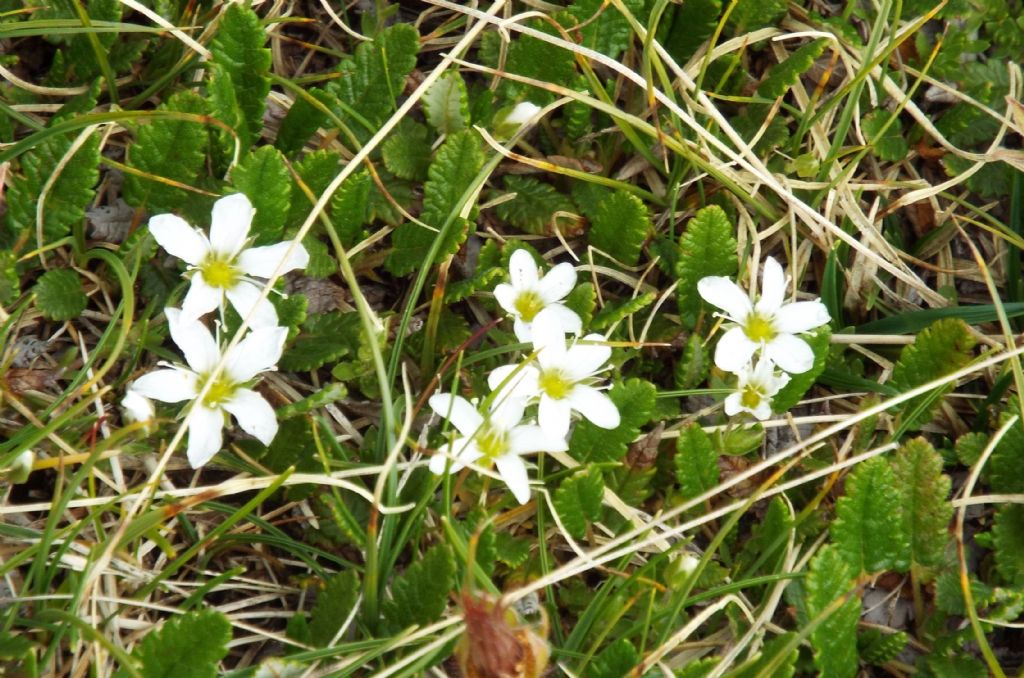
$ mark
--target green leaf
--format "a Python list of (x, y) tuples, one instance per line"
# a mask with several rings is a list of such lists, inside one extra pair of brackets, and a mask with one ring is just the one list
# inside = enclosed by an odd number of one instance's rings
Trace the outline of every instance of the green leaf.
[(734, 26), (737, 34), (752, 31), (766, 26), (773, 25), (786, 13), (787, 8), (785, 0), (738, 0), (729, 18), (729, 23)]
[(310, 643), (319, 648), (327, 647), (351, 613), (360, 591), (360, 583), (356, 572), (350, 569), (338, 573), (331, 578), (324, 589), (318, 595), (310, 614), (311, 618), (309, 625)]
[(734, 235), (734, 229), (723, 209), (715, 205), (702, 208), (688, 223), (686, 232), (680, 238), (677, 272), (679, 283), (677, 290), (680, 315), (687, 327), (695, 327), (698, 315), (706, 307), (697, 290), (697, 281), (706, 276), (734, 276), (737, 270), (736, 249), (737, 245)]
[[(328, 117), (323, 111), (304, 97), (296, 96), (295, 100), (280, 124), (275, 140), (275, 145), (285, 156), (292, 156), (301, 151), (306, 144), (317, 131), (321, 127), (327, 126)], [(331, 110), (337, 107), (337, 100), (333, 95), (318, 87), (311, 87), (305, 92)]]
[(588, 281), (578, 284), (567, 296), (564, 303), (571, 310), (577, 313), (580, 317), (584, 328), (589, 327), (593, 316), (593, 312), (596, 305), (596, 291), (592, 283)]
[[(948, 318), (959, 318), (968, 324), (975, 325), (998, 320), (999, 315), (995, 306), (991, 304), (984, 305), (958, 306), (912, 311), (893, 315), (856, 327), (854, 332), (869, 334), (901, 334), (917, 332), (927, 327), (939, 319)], [(1002, 306), (1008, 318), (1024, 317), (1024, 302), (1010, 302)]]
[(643, 309), (655, 301), (658, 296), (654, 293), (645, 293), (633, 298), (622, 299), (615, 301), (609, 301), (593, 318), (590, 324), (592, 330), (600, 332)]
[(1006, 504), (1001, 507), (996, 515), (992, 530), (996, 567), (1001, 577), (1008, 583), (1016, 587), (1024, 587), (1024, 506), (1017, 504)]
[(831, 528), (832, 536), (838, 550), (854, 572), (876, 573), (888, 570), (904, 571), (909, 565), (910, 543), (905, 527), (901, 494), (895, 474), (889, 464), (882, 457), (876, 457), (859, 464), (846, 479), (845, 494), (836, 504), (836, 519)]
[(282, 421), (289, 418), (308, 413), (347, 397), (348, 389), (344, 384), (329, 382), (308, 396), (279, 408), (276, 412), (278, 419)]
[(718, 25), (721, 11), (721, 0), (688, 0), (680, 5), (669, 5), (660, 24), (657, 36), (658, 40), (678, 63), (683, 64), (713, 35)]
[[(279, 430), (269, 447), (255, 452), (261, 463), (275, 473), (282, 473), (292, 466), (301, 472), (315, 472), (323, 470), (312, 429), (311, 419), (306, 417), (294, 417), (282, 420)], [(303, 498), (311, 492), (313, 485), (288, 487), (287, 491), (290, 497)], [(302, 487), (298, 493), (293, 492)], [(257, 441), (253, 445), (260, 445)]]
[(476, 267), (471, 277), (461, 280), (450, 282), (445, 289), (445, 303), (450, 304), (460, 301), (481, 290), (488, 288), (505, 277), (505, 266), (502, 262), (502, 257), (496, 240), (489, 239), (482, 245), (478, 255)]
[(638, 652), (629, 640), (623, 637), (612, 643), (595, 656), (586, 673), (587, 678), (620, 678), (631, 674), (631, 670), (639, 664), (641, 659)]
[(382, 157), (386, 168), (395, 175), (401, 178), (413, 181), (422, 181), (427, 178), (432, 154), (432, 145), (428, 128), (406, 116), (396, 127), (382, 145)]
[(441, 134), (451, 134), (464, 130), (470, 124), (470, 115), (468, 94), (465, 83), (459, 71), (450, 71), (439, 78), (425, 93), (422, 102), (425, 116), (429, 124)]
[(297, 176), (312, 194), (312, 199), (303, 191), (295, 177), (292, 177), (291, 188), (290, 208), (286, 223), (296, 225), (304, 222), (319, 196), (323, 193), (340, 169), (341, 158), (336, 152), (325, 150), (319, 150), (305, 155), (301, 160), (293, 163), (292, 168)]
[[(991, 490), (1000, 493), (1017, 493), (1024, 492), (1024, 428), (1019, 420), (1008, 429), (993, 451), (987, 466)], [(997, 426), (991, 427), (995, 430), (1004, 426), (1011, 416), (1020, 414), (1015, 400), (1011, 400), (1004, 412), (1000, 413)]]
[(303, 324), (302, 331), (296, 341), (284, 353), (279, 364), (282, 370), (303, 372), (315, 370), (348, 354), (355, 348), (359, 330), (358, 312), (343, 313), (335, 310), (327, 313), (312, 315)]
[[(129, 145), (129, 165), (148, 175), (167, 179), (187, 185), (195, 185), (205, 162), (209, 135), (202, 125), (191, 120), (159, 118), (137, 128), (134, 143)], [(194, 195), (182, 189), (133, 173), (126, 173), (124, 185), (124, 197), (128, 203), (138, 207), (145, 207), (152, 213), (176, 211)], [(206, 114), (206, 103), (192, 92), (186, 90), (171, 96), (158, 110), (195, 114)]]
[(883, 128), (893, 115), (889, 112), (884, 110), (874, 110), (861, 119), (861, 126), (867, 142), (872, 146), (878, 158), (888, 161), (899, 161), (904, 159), (909, 151), (909, 146), (904, 135), (898, 118), (894, 119), (887, 129), (883, 130)]
[(41, 314), (49, 320), (64, 321), (78, 317), (87, 305), (88, 299), (82, 287), (80, 278), (74, 270), (67, 268), (50, 269), (40, 277), (33, 288), (33, 292), (36, 297), (36, 304)]
[(354, 57), (343, 60), (338, 67), (339, 77), (328, 84), (325, 89), (336, 97), (340, 103), (338, 116), (351, 122), (350, 126), (360, 139), (369, 138), (395, 109), (395, 102), (404, 89), (405, 80), (415, 67), (419, 44), (419, 35), (410, 23), (397, 23), (380, 32), (372, 42), (363, 42), (356, 48)]
[(232, 3), (223, 13), (217, 32), (211, 44), (211, 62), (213, 66), (210, 91), (212, 108), (215, 116), (232, 126), (238, 135), (243, 149), (248, 149), (259, 137), (263, 128), (263, 116), (270, 85), (271, 51), (264, 47), (267, 36), (257, 14), (245, 5)]
[(694, 422), (680, 431), (680, 435), (676, 443), (677, 452), (674, 458), (675, 474), (680, 486), (681, 495), (686, 499), (696, 497), (716, 487), (719, 481), (718, 457), (711, 439), (698, 423)]
[(895, 659), (904, 649), (908, 641), (908, 635), (900, 630), (893, 633), (883, 633), (879, 628), (868, 628), (858, 636), (858, 652), (862, 660), (873, 665), (880, 666)]
[(822, 38), (801, 46), (782, 62), (772, 68), (768, 74), (757, 88), (757, 96), (769, 99), (775, 99), (787, 93), (791, 87), (797, 83), (801, 75), (810, 69), (816, 60), (822, 53), (828, 42)]
[(929, 568), (941, 565), (946, 545), (949, 540), (947, 529), (953, 513), (953, 507), (947, 500), (951, 487), (951, 479), (942, 473), (943, 459), (925, 438), (917, 438), (902, 446), (893, 458), (893, 468), (904, 520), (904, 529), (910, 540), (910, 564)]
[(495, 206), (496, 213), (500, 219), (523, 231), (538, 235), (553, 235), (555, 228), (562, 229), (570, 222), (566, 216), (556, 216), (557, 212), (574, 213), (574, 206), (570, 200), (549, 184), (530, 177), (510, 175), (504, 178), (504, 186), (506, 194), (515, 193), (515, 198), (500, 203)]
[(497, 532), (495, 540), (495, 558), (506, 565), (511, 568), (517, 568), (524, 564), (529, 558), (531, 544), (530, 540), (516, 538), (505, 532)]
[[(507, 44), (504, 63), (506, 71), (540, 81), (560, 84), (574, 82), (576, 74), (575, 57), (571, 52), (528, 35), (520, 35)], [(505, 78), (501, 83), (499, 91), (507, 100), (515, 100), (528, 93), (528, 99), (539, 105), (547, 104), (554, 99), (554, 95), (538, 88)], [(481, 59), (486, 65), (498, 67), (502, 48), (502, 39), (497, 32), (488, 32), (481, 41)], [(544, 21), (535, 19), (525, 22), (528, 27), (550, 35), (560, 36), (558, 29)]]
[(283, 157), (277, 149), (271, 146), (263, 146), (246, 155), (232, 171), (232, 184), (249, 198), (256, 211), (253, 218), (250, 235), (255, 238), (255, 245), (260, 246), (279, 243), (291, 206), (292, 180)]
[(11, 250), (0, 249), (0, 305), (5, 306), (11, 304), (20, 294), (21, 290), (20, 283), (20, 278), (17, 271), (17, 257)]
[(954, 656), (926, 655), (922, 661), (934, 678), (986, 678), (990, 675), (984, 664), (976, 658), (962, 654)]
[(227, 643), (231, 640), (231, 626), (225, 615), (213, 610), (201, 610), (170, 619), (160, 629), (150, 632), (131, 654), (132, 658), (139, 660), (142, 678), (214, 678), (217, 674), (217, 665), (228, 653)]
[[(859, 599), (853, 594), (813, 630), (810, 638), (814, 653), (814, 661), (821, 675), (826, 678), (852, 678), (857, 672), (857, 648), (856, 629), (861, 607)], [(838, 548), (830, 545), (823, 548), (811, 561), (808, 574), (804, 583), (806, 612), (809, 620), (814, 620), (842, 596), (851, 592), (853, 574), (846, 563), (844, 556)]]
[(454, 585), (456, 565), (452, 548), (446, 544), (438, 544), (425, 552), (422, 557), (416, 559), (392, 582), (391, 589), (392, 595), (390, 600), (386, 601), (384, 608), (384, 617), (392, 628), (399, 629), (415, 624), (424, 626), (438, 619), (445, 610), (449, 594)]
[(693, 389), (706, 380), (709, 374), (711, 362), (710, 357), (704, 348), (702, 339), (697, 334), (690, 334), (684, 346), (680, 358), (676, 365), (674, 374), (676, 387), (680, 389)]
[[(579, 31), (582, 36), (582, 45), (616, 59), (629, 46), (632, 32), (626, 18), (611, 4), (605, 3), (601, 0), (576, 0), (568, 11), (579, 24), (584, 24)], [(641, 0), (624, 0), (623, 4), (635, 17), (643, 8), (645, 3)]]
[(330, 210), (333, 225), (344, 247), (349, 248), (358, 243), (364, 236), (364, 226), (369, 222), (368, 215), (372, 182), (369, 171), (364, 169), (350, 175), (332, 196), (330, 202)]
[(831, 332), (828, 326), (819, 327), (813, 334), (800, 336), (812, 349), (814, 354), (814, 363), (809, 371), (799, 374), (792, 374), (789, 381), (772, 399), (772, 410), (778, 413), (782, 413), (796, 406), (825, 369), (829, 351)]
[[(775, 637), (765, 643), (761, 651), (749, 662), (740, 667), (736, 672), (731, 674), (731, 678), (758, 678), (769, 675), (773, 678), (789, 678), (795, 674), (795, 665), (800, 652), (795, 648), (787, 649), (796, 634), (786, 633)], [(785, 658), (779, 659), (781, 653), (785, 653)]]
[(573, 538), (580, 539), (585, 536), (587, 523), (600, 519), (602, 510), (602, 500), (605, 485), (601, 473), (595, 470), (578, 473), (564, 480), (554, 493), (553, 502), (564, 527)]
[(576, 459), (583, 462), (620, 461), (628, 451), (628, 446), (639, 434), (640, 428), (650, 420), (654, 412), (656, 390), (652, 384), (644, 380), (633, 378), (615, 386), (607, 393), (620, 412), (620, 426), (610, 430), (601, 428), (586, 420), (580, 421), (576, 426), (570, 442), (570, 454)]
[(745, 541), (739, 559), (744, 568), (757, 566), (757, 572), (774, 573), (777, 566), (782, 560), (789, 537), (795, 526), (795, 521), (787, 504), (781, 497), (775, 497), (770, 502), (764, 515), (752, 528), (751, 536)]
[(978, 432), (969, 432), (959, 437), (956, 441), (954, 451), (957, 458), (964, 466), (972, 467), (977, 463), (989, 442), (989, 438), (986, 433)]
[(592, 213), (588, 213), (591, 223), (588, 238), (591, 245), (627, 265), (632, 266), (638, 263), (640, 251), (647, 238), (654, 231), (647, 208), (639, 198), (624, 191), (616, 191), (600, 202)]
[[(426, 225), (440, 230), (451, 215), (458, 210), (463, 196), (476, 179), (485, 159), (474, 131), (465, 131), (448, 137), (430, 167), (429, 178), (424, 187), (424, 204), (420, 218)], [(386, 262), (387, 269), (394, 275), (404, 275), (419, 268), (432, 266), (434, 262), (426, 260), (431, 244), (441, 234), (413, 223), (402, 223), (393, 234), (394, 249)], [(437, 255), (438, 260), (455, 253), (468, 234), (471, 223), (456, 214)]]
[(322, 279), (329, 277), (338, 271), (338, 265), (336, 261), (330, 254), (330, 250), (324, 241), (312, 235), (308, 235), (304, 240), (303, 244), (309, 256), (309, 260), (304, 270), (306, 276), (311, 278)]
[[(903, 392), (960, 369), (970, 362), (975, 341), (964, 321), (956, 319), (945, 319), (936, 322), (917, 336), (913, 344), (905, 346), (893, 369), (891, 384)], [(924, 394), (904, 404), (901, 414), (901, 430), (916, 430), (931, 420), (942, 396), (952, 391), (956, 384), (950, 383), (932, 392)]]

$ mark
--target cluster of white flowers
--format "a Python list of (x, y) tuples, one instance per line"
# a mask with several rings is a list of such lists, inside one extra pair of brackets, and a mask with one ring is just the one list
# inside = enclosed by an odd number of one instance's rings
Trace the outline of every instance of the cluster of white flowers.
[(762, 421), (772, 414), (771, 400), (790, 380), (789, 374), (800, 374), (810, 370), (815, 362), (811, 346), (797, 335), (812, 330), (829, 322), (830, 316), (825, 306), (819, 300), (785, 303), (786, 279), (780, 263), (768, 256), (764, 265), (760, 297), (753, 303), (747, 293), (729, 278), (718, 276), (705, 277), (698, 282), (698, 293), (709, 303), (725, 311), (721, 316), (735, 324), (719, 339), (714, 358), (717, 367), (738, 376), (736, 391), (727, 396), (724, 405), (729, 417), (745, 411)]
[[(494, 292), (499, 304), (513, 317), (516, 336), (522, 341), (532, 342), (534, 353), (521, 363), (499, 367), (488, 376), (491, 404), (485, 414), (461, 396), (437, 393), (428, 400), (431, 408), (439, 415), (449, 420), (460, 434), (431, 459), (430, 470), (437, 474), (456, 472), (469, 464), (484, 461), (486, 466), (493, 462), (498, 472), (520, 503), (526, 503), (530, 496), (527, 470), (521, 455), (528, 453), (566, 451), (573, 411), (600, 427), (612, 430), (620, 424), (619, 411), (609, 397), (600, 390), (600, 375), (611, 355), (611, 349), (602, 335), (573, 336), (567, 345), (566, 334), (578, 335), (582, 328), (580, 317), (561, 302), (575, 286), (576, 274), (570, 264), (559, 264), (542, 277), (530, 253), (520, 248), (510, 257), (509, 284), (499, 284)], [(527, 409), (537, 404), (536, 424), (522, 422)]]
[[(309, 257), (304, 247), (286, 242), (264, 247), (246, 247), (255, 210), (244, 194), (234, 194), (215, 201), (209, 237), (171, 213), (155, 216), (149, 222), (150, 231), (163, 249), (187, 263), (191, 284), (181, 307), (164, 309), (171, 337), (183, 354), (187, 365), (170, 365), (137, 378), (128, 388), (122, 404), (128, 419), (143, 422), (154, 418), (152, 399), (172, 403), (195, 400), (189, 421), (187, 455), (192, 467), (200, 467), (222, 448), (222, 430), (230, 413), (242, 429), (268, 446), (279, 429), (272, 405), (249, 386), (259, 374), (276, 368), (287, 336), (287, 328), (279, 326), (275, 307), (261, 296), (261, 283), (253, 278), (270, 278), (279, 268), (284, 272), (306, 267)], [(222, 345), (199, 319), (217, 308), (222, 315), (227, 300), (243, 319), (251, 315), (251, 330), (226, 357)], [(224, 368), (210, 384), (213, 369), (224, 359)], [(205, 397), (197, 400), (205, 388)]]

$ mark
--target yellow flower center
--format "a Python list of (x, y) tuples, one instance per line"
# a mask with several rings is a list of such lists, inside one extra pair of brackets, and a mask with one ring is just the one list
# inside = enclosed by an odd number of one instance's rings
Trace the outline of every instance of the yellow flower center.
[(475, 441), (479, 449), (486, 457), (491, 459), (499, 457), (505, 454), (508, 450), (508, 437), (506, 433), (495, 429), (485, 422), (480, 428), (475, 437)]
[(534, 292), (530, 291), (526, 291), (519, 294), (516, 299), (514, 305), (516, 310), (524, 321), (531, 322), (536, 315), (543, 309), (545, 305), (542, 299)]
[(766, 318), (756, 314), (751, 314), (747, 319), (743, 329), (748, 338), (753, 341), (758, 343), (770, 341), (775, 338), (777, 333), (770, 318)]
[(204, 280), (209, 286), (217, 288), (230, 288), (234, 286), (240, 276), (238, 271), (231, 261), (218, 258), (211, 254), (199, 267)]
[(562, 371), (557, 369), (551, 369), (542, 371), (538, 381), (541, 391), (550, 397), (557, 400), (566, 397), (574, 387), (574, 383), (566, 377)]
[[(202, 403), (208, 407), (216, 408), (231, 397), (237, 389), (237, 385), (229, 381), (224, 376), (220, 376), (216, 381), (212, 383)], [(200, 389), (206, 384), (201, 382)]]
[(760, 403), (762, 399), (762, 395), (758, 389), (752, 385), (747, 384), (741, 394), (741, 403), (745, 408), (755, 409)]

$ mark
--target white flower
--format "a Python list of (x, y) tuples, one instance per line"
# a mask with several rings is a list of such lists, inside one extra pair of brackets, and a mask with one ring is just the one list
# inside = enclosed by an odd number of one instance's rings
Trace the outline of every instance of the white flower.
[(189, 290), (182, 304), (182, 313), (186, 319), (195, 319), (223, 305), (225, 296), (243, 319), (256, 307), (251, 324), (253, 328), (275, 326), (278, 322), (276, 310), (268, 299), (260, 299), (261, 285), (248, 276), (270, 278), (284, 259), (282, 273), (307, 266), (310, 256), (301, 244), (297, 244), (285, 261), (291, 242), (284, 242), (269, 246), (245, 248), (255, 209), (244, 194), (234, 194), (215, 201), (209, 237), (174, 214), (157, 215), (150, 220), (149, 229), (159, 244), (169, 253), (185, 261), (194, 270)]
[(533, 319), (543, 310), (550, 308), (565, 332), (576, 334), (582, 330), (581, 317), (560, 302), (572, 291), (576, 281), (576, 273), (571, 264), (567, 263), (558, 264), (542, 277), (532, 256), (525, 249), (518, 249), (511, 255), (509, 263), (509, 277), (512, 284), (502, 283), (496, 286), (494, 293), (498, 302), (514, 319), (514, 331), (517, 338), (525, 343), (531, 341)]
[(736, 390), (725, 398), (724, 407), (726, 414), (732, 417), (745, 410), (759, 420), (765, 420), (772, 415), (771, 399), (790, 381), (789, 375), (784, 373), (776, 375), (773, 362), (763, 357), (754, 367), (748, 365), (738, 373), (738, 379)]
[(548, 436), (537, 425), (520, 425), (527, 401), (520, 398), (497, 399), (486, 419), (463, 397), (450, 394), (435, 394), (429, 400), (430, 407), (439, 415), (448, 419), (461, 435), (446, 446), (444, 454), (438, 454), (431, 458), (429, 468), (435, 474), (444, 474), (450, 456), (451, 462), (447, 469), (449, 473), (457, 472), (467, 465), (482, 460), (494, 463), (500, 476), (508, 486), (520, 504), (525, 504), (530, 498), (527, 469), (520, 455), (532, 452), (560, 452), (569, 449), (564, 439)]
[(531, 102), (526, 101), (518, 104), (504, 117), (503, 124), (520, 126), (530, 121), (542, 108)]
[(538, 314), (533, 324), (533, 345), (537, 353), (537, 367), (531, 364), (502, 366), (489, 375), (488, 383), (492, 390), (502, 389), (515, 397), (539, 398), (538, 423), (547, 435), (553, 438), (564, 438), (569, 430), (571, 414), (574, 410), (599, 427), (612, 430), (620, 425), (620, 413), (611, 399), (592, 385), (596, 381), (595, 377), (611, 356), (611, 347), (594, 342), (605, 342), (605, 338), (598, 334), (588, 335), (567, 349), (563, 330), (558, 317), (552, 309), (546, 309)]
[[(222, 430), (228, 413), (234, 416), (241, 428), (268, 446), (277, 433), (278, 427), (274, 410), (264, 398), (245, 385), (259, 373), (273, 369), (280, 357), (287, 334), (287, 327), (267, 327), (251, 331), (228, 356), (224, 368), (201, 402), (195, 402), (189, 425), (187, 455), (192, 467), (199, 468), (222, 448)], [(154, 371), (137, 379), (130, 389), (142, 396), (170, 403), (196, 399), (221, 357), (221, 352), (209, 330), (198, 321), (186, 319), (180, 309), (166, 308), (165, 312), (172, 338), (184, 355), (190, 369), (179, 366)]]
[(727, 277), (709, 276), (698, 281), (698, 291), (706, 301), (726, 312), (725, 317), (739, 325), (726, 332), (719, 341), (715, 353), (715, 364), (724, 371), (737, 373), (749, 363), (757, 350), (786, 372), (796, 374), (807, 372), (813, 366), (814, 356), (811, 348), (806, 342), (795, 335), (818, 327), (831, 320), (826, 307), (819, 301), (784, 303), (786, 281), (782, 268), (774, 258), (768, 257), (765, 262), (760, 299), (754, 304), (741, 288)]
[(153, 420), (155, 416), (155, 410), (152, 402), (129, 386), (121, 403), (124, 413), (125, 419), (131, 422), (147, 423)]

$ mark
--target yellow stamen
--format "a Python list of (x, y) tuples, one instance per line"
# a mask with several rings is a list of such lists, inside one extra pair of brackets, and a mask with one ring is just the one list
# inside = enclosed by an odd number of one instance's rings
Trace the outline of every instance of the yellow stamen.
[(200, 271), (205, 282), (212, 287), (219, 288), (229, 288), (234, 286), (240, 276), (238, 271), (232, 264), (232, 262), (210, 257), (200, 265)]
[(752, 385), (748, 385), (744, 387), (741, 396), (741, 403), (745, 408), (755, 409), (760, 403), (762, 399), (761, 393)]
[(770, 319), (756, 314), (751, 314), (747, 319), (743, 329), (748, 338), (757, 343), (772, 341), (775, 337), (777, 333)]
[(481, 426), (475, 437), (475, 441), (478, 447), (485, 457), (493, 459), (504, 455), (508, 450), (508, 443), (507, 434), (492, 428), (486, 423)]
[(215, 408), (232, 396), (237, 388), (237, 385), (227, 380), (223, 377), (221, 377), (211, 385), (203, 402), (207, 406), (211, 408)]
[(575, 385), (559, 369), (542, 370), (539, 380), (539, 387), (545, 394), (554, 399), (561, 399), (567, 396)]
[(527, 291), (519, 294), (514, 303), (515, 308), (523, 320), (530, 323), (533, 319), (545, 306), (543, 300), (535, 293), (531, 291)]

